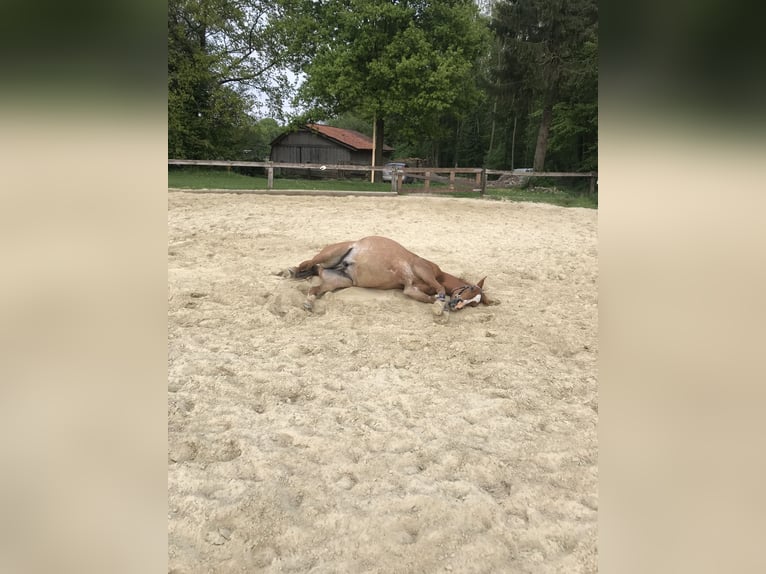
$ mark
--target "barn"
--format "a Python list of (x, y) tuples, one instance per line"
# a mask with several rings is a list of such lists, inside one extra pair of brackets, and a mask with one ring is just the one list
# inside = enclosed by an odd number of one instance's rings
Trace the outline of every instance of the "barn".
[[(318, 124), (307, 124), (297, 130), (283, 133), (271, 142), (271, 149), (270, 160), (274, 162), (351, 165), (371, 165), (373, 143), (371, 138), (357, 131)], [(395, 148), (384, 145), (383, 155), (387, 162)]]

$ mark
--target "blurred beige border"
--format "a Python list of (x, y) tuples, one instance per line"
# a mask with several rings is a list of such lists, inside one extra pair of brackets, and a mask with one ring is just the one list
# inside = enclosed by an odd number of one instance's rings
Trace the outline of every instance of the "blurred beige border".
[(0, 155), (1, 175), (0, 246), (4, 275), (0, 287), (0, 337), (4, 358), (0, 372), (3, 381), (0, 414), (0, 448), (4, 471), (0, 475), (0, 570), (36, 572), (148, 572), (166, 567), (166, 124), (163, 101), (152, 112), (93, 103), (73, 109), (37, 108), (16, 102), (0, 111)]
[(682, 122), (668, 109), (648, 109), (631, 116), (623, 103), (603, 101), (600, 119), (599, 220), (600, 283), (600, 507), (599, 572), (766, 572), (766, 560), (759, 543), (766, 501), (762, 486), (764, 477), (762, 404), (764, 399), (762, 356), (766, 339), (763, 326), (766, 285), (766, 184), (764, 180), (765, 138), (749, 129), (737, 129), (713, 116)]

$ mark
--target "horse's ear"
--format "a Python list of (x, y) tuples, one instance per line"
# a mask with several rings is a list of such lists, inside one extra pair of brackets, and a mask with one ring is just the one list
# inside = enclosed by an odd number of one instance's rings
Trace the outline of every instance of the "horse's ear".
[[(500, 303), (488, 297), (482, 292), (481, 302), (486, 305), (496, 305)], [(477, 284), (479, 288), (483, 289), (483, 285), (484, 281), (486, 278), (486, 276), (480, 280)]]

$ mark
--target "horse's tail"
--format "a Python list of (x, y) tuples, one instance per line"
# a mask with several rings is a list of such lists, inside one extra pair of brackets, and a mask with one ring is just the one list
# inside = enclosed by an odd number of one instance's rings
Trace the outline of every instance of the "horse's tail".
[(305, 279), (314, 276), (318, 275), (318, 270), (319, 266), (315, 264), (310, 266), (302, 267), (304, 266), (295, 267), (291, 267), (288, 271), (291, 278), (296, 279)]

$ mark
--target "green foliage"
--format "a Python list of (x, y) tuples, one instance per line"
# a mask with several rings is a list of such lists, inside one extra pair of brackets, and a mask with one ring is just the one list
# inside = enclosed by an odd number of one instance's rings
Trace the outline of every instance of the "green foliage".
[[(426, 1), (330, 0), (322, 2), (295, 0), (291, 16), (299, 33), (308, 34), (303, 41), (312, 49), (304, 51), (305, 58), (301, 67), (306, 79), (299, 94), (315, 117), (331, 118), (345, 112), (353, 112), (365, 120), (384, 119), (389, 134), (401, 143), (434, 140), (450, 135), (445, 122), (462, 116), (479, 102), (482, 96), (476, 81), (477, 65), (485, 54), (488, 41), (488, 28), (472, 0)], [(313, 28), (306, 25), (306, 19), (312, 20)]]
[[(526, 149), (536, 144), (541, 131), (550, 129), (547, 145), (536, 151), (541, 163), (547, 157), (544, 168), (583, 171), (597, 169), (597, 138), (598, 14), (596, 0), (501, 0), (495, 6), (492, 24), (497, 39), (495, 65), (492, 75), (495, 95), (499, 100), (511, 104), (508, 108), (513, 116), (521, 120), (524, 145)], [(544, 109), (552, 110), (549, 124)]]
[(371, 122), (352, 112), (346, 112), (333, 119), (328, 120), (327, 124), (331, 126), (346, 129), (354, 130), (371, 137), (373, 132)]
[(243, 159), (250, 161), (268, 161), (270, 155), (271, 149), (270, 143), (285, 130), (277, 121), (271, 118), (265, 118), (254, 123), (244, 138)]
[(228, 189), (235, 190), (266, 189), (266, 177), (253, 177), (241, 174), (225, 168), (217, 169), (206, 168), (186, 167), (181, 168), (171, 167), (168, 172), (168, 187), (180, 189)]
[(251, 94), (255, 91), (265, 95), (276, 108), (282, 107), (281, 97), (289, 88), (280, 67), (290, 61), (281, 47), (284, 29), (269, 24), (278, 13), (278, 6), (265, 0), (168, 0), (168, 153), (170, 157), (205, 159), (237, 159), (242, 157), (255, 128), (250, 112), (257, 103)]
[[(267, 179), (264, 175), (249, 176), (224, 168), (217, 169), (207, 168), (183, 167), (170, 169), (168, 175), (168, 187), (180, 189), (219, 189), (242, 190), (267, 190)], [(295, 189), (312, 190), (369, 191), (391, 191), (391, 183), (371, 183), (367, 180), (353, 179), (315, 179), (274, 177), (274, 189), (291, 190)]]
[[(498, 170), (533, 166), (544, 110), (551, 110), (544, 168), (548, 170), (575, 171), (598, 170), (598, 14), (595, 0), (499, 0), (493, 4), (491, 19), (480, 15), (474, 0), (168, 0), (168, 154), (173, 157), (265, 160), (272, 140), (283, 130), (293, 83), (304, 81), (289, 126), (317, 120), (372, 135), (373, 118), (378, 120), (378, 135), (385, 125), (386, 143), (396, 148), (396, 157), (419, 158), (438, 166), (484, 166)], [(274, 119), (254, 120), (255, 107)]]
[(598, 39), (594, 28), (591, 35), (577, 50), (577, 61), (579, 65), (566, 75), (561, 87), (562, 98), (554, 107), (554, 114), (550, 144), (552, 170), (573, 168), (579, 171), (597, 171), (598, 162)]

